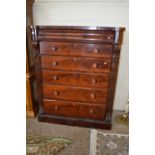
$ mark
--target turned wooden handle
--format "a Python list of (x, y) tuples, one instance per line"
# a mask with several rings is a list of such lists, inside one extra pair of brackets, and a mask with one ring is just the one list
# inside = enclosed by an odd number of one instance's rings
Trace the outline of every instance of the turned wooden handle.
[(109, 36), (106, 38), (111, 39), (111, 37)]
[(53, 66), (57, 66), (58, 64), (57, 60), (56, 62), (53, 62), (52, 64)]
[(52, 47), (51, 48), (52, 51), (57, 51), (58, 49), (58, 48), (54, 46)]
[(54, 91), (54, 95), (57, 95), (55, 96), (59, 95), (59, 92), (58, 91)]
[(97, 68), (98, 66), (97, 62), (96, 64), (95, 62), (92, 66), (94, 67), (92, 68)]
[(93, 113), (94, 115), (94, 110), (92, 108), (90, 111), (91, 116)]
[(95, 94), (91, 93), (93, 94), (90, 95), (93, 100), (95, 98)]
[(58, 80), (58, 76), (54, 75), (56, 76), (52, 76), (53, 80)]
[(56, 106), (54, 108), (55, 111), (59, 110), (59, 108), (60, 107)]
[(99, 49), (95, 49), (94, 52), (95, 53), (99, 53)]
[(95, 79), (93, 79), (91, 80), (92, 84), (94, 84), (98, 81)]
[(105, 66), (107, 63), (107, 61), (105, 61), (104, 64)]

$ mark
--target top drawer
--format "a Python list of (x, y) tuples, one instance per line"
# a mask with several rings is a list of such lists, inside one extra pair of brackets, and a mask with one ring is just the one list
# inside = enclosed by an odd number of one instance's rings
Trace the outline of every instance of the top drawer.
[(94, 57), (98, 57), (111, 58), (112, 54), (112, 45), (110, 44), (94, 44), (80, 43), (76, 43), (58, 42), (40, 42), (40, 53), (43, 54), (59, 55), (70, 56), (79, 56)]

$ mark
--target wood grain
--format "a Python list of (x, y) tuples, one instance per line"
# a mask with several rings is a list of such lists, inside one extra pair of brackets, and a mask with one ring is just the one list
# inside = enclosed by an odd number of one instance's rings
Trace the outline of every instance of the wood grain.
[(42, 70), (43, 82), (43, 83), (48, 84), (61, 85), (81, 87), (101, 88), (108, 88), (109, 78), (109, 74), (102, 73), (104, 74), (96, 73), (88, 73), (70, 72), (63, 71), (47, 70)]
[(89, 72), (108, 73), (110, 72), (111, 60), (112, 59), (107, 59), (91, 58), (87, 58), (71, 57), (53, 56), (47, 56), (43, 55), (41, 56), (41, 60), (42, 68), (45, 69), (53, 69), (58, 70), (75, 71), (82, 71)]
[(105, 115), (106, 108), (106, 104), (91, 104), (87, 103), (71, 102), (60, 101), (54, 100), (50, 100), (44, 99), (43, 101), (43, 105), (46, 114), (50, 114), (54, 115), (63, 116), (79, 118), (83, 118), (94, 119), (103, 120), (103, 119)]
[(43, 54), (49, 54), (53, 56), (54, 55), (71, 56), (89, 57), (96, 57), (111, 58), (112, 56), (112, 50), (113, 46), (110, 44), (102, 45), (104, 44), (90, 44), (78, 43), (60, 42), (40, 42), (40, 53)]
[(66, 86), (50, 85), (45, 85), (44, 83), (43, 88), (43, 97), (47, 99), (54, 99), (70, 101), (88, 102), (92, 103), (96, 103), (101, 104), (106, 103), (107, 99), (107, 95), (108, 89), (94, 89), (82, 88)]
[(123, 31), (126, 29), (122, 27), (91, 27), (69, 26), (31, 26), (32, 37), (34, 49), (36, 59), (35, 63), (38, 88), (38, 98), (40, 109), (38, 119), (42, 121), (70, 125), (110, 129), (112, 123), (111, 119), (115, 90), (121, 45), (123, 40)]

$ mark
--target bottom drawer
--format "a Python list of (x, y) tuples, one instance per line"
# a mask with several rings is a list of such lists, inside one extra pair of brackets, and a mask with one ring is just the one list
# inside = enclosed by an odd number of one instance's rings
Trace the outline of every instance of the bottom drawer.
[(92, 119), (103, 120), (105, 115), (106, 109), (106, 104), (94, 104), (75, 102), (71, 102), (61, 101), (45, 99), (44, 98), (43, 103), (44, 112), (47, 114), (62, 116), (71, 117), (85, 118)]

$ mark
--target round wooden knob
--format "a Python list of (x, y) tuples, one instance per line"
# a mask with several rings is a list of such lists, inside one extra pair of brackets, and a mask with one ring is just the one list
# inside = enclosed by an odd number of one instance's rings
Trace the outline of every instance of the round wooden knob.
[(104, 64), (105, 65), (108, 63), (105, 61)]
[(57, 66), (58, 64), (58, 62), (53, 62), (52, 64), (53, 66)]
[(95, 97), (95, 95), (93, 94), (91, 94), (91, 98), (94, 99)]
[(94, 67), (92, 68), (97, 68), (98, 66), (97, 62), (96, 64), (95, 62), (92, 66)]
[(94, 110), (92, 108), (90, 111), (91, 116), (94, 112)]
[(53, 51), (55, 51), (59, 48), (55, 47), (51, 47), (52, 52)]
[(72, 60), (73, 62), (77, 61), (77, 58), (73, 58)]
[(59, 109), (58, 106), (55, 106), (54, 109), (56, 111)]
[(53, 78), (52, 76), (53, 80), (58, 80), (58, 76), (53, 76)]
[(54, 95), (59, 95), (59, 92), (58, 91), (54, 91)]
[(95, 49), (94, 52), (95, 53), (99, 53), (99, 49)]
[(93, 85), (94, 84), (97, 82), (96, 79), (92, 79), (91, 81)]
[(108, 39), (111, 39), (110, 35), (109, 37), (108, 35)]

